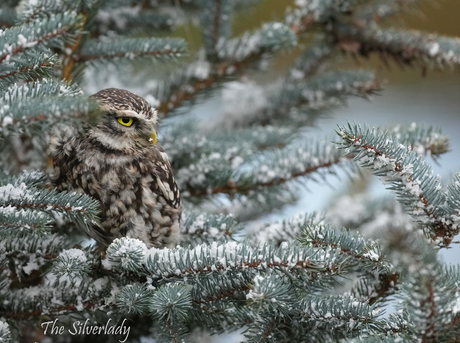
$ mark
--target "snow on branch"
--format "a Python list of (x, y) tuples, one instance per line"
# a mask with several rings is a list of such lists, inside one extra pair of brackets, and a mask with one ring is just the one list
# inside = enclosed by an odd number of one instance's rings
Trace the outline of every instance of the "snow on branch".
[(0, 321), (0, 342), (5, 343), (12, 343), (11, 330), (10, 332), (9, 326), (6, 322)]
[(260, 30), (254, 33), (245, 33), (243, 36), (229, 40), (221, 40), (216, 49), (220, 59), (235, 63), (236, 65), (243, 62), (248, 59), (266, 52), (274, 52), (280, 50), (280, 49), (289, 50), (297, 45), (297, 38), (296, 33), (283, 23), (277, 22), (264, 24)]
[(366, 5), (358, 7), (354, 15), (355, 20), (365, 21), (368, 23), (375, 22), (379, 22), (389, 17), (405, 10), (417, 3), (421, 0), (375, 0)]
[(283, 242), (290, 242), (302, 236), (302, 232), (305, 227), (314, 226), (318, 225), (324, 221), (324, 215), (314, 212), (310, 214), (300, 214), (288, 219), (284, 220), (280, 223), (267, 223), (260, 227), (259, 226), (250, 231), (247, 236), (255, 245), (261, 242), (273, 242), (277, 247)]
[(440, 261), (433, 247), (422, 240), (412, 238), (409, 247), (412, 252), (411, 261), (406, 262), (408, 268), (410, 272), (402, 287), (402, 292), (399, 296), (401, 305), (410, 313), (410, 325), (413, 332), (412, 336), (417, 338), (421, 341), (433, 341), (446, 342), (454, 338), (454, 334), (450, 329), (457, 324), (460, 313), (459, 306), (459, 298), (458, 294), (460, 279), (460, 270), (458, 265), (449, 267), (444, 266)]
[(400, 125), (390, 128), (390, 133), (400, 142), (405, 145), (407, 145), (413, 150), (420, 154), (433, 156), (435, 158), (449, 151), (449, 137), (442, 134), (442, 128), (440, 127), (427, 126), (422, 124), (416, 124), (415, 122), (407, 126)]
[(246, 168), (242, 171), (228, 172), (222, 176), (221, 172), (219, 178), (208, 178), (205, 176), (203, 180), (197, 179), (196, 174), (182, 169), (178, 172), (177, 179), (180, 184), (185, 185), (189, 185), (189, 191), (191, 196), (199, 196), (223, 193), (231, 195), (236, 194), (246, 194), (253, 190), (283, 184), (289, 181), (296, 180), (314, 173), (325, 168), (329, 169), (343, 161), (338, 150), (330, 143), (325, 140), (317, 140), (315, 141), (302, 142), (302, 144), (292, 144), (284, 149), (280, 150), (268, 151), (261, 155), (264, 157), (248, 164)]
[(218, 44), (219, 40), (229, 40), (231, 33), (231, 25), (234, 5), (232, 0), (201, 0), (200, 2), (202, 31), (203, 35), (203, 42), (208, 56), (211, 60), (216, 52), (216, 48)]
[(384, 182), (391, 184), (390, 188), (396, 192), (398, 199), (415, 219), (421, 222), (433, 240), (438, 240), (441, 246), (448, 246), (458, 231), (458, 220), (454, 213), (450, 213), (445, 211), (446, 196), (442, 186), (439, 182), (439, 176), (434, 176), (430, 166), (426, 164), (421, 155), (400, 143), (394, 138), (377, 129), (367, 127), (363, 128), (358, 124), (348, 124), (348, 128), (339, 126), (337, 133), (342, 140), (340, 144), (341, 148), (346, 150), (346, 155), (356, 154), (355, 161), (359, 161), (362, 166), (373, 170), (374, 174), (381, 177)]
[(51, 287), (48, 284), (13, 290), (9, 290), (5, 293), (0, 290), (0, 298), (4, 306), (0, 310), (0, 316), (9, 319), (17, 319), (47, 315), (61, 315), (69, 313), (88, 311), (97, 309), (112, 308), (115, 304), (115, 297), (120, 291), (118, 286), (114, 281), (110, 281), (107, 277), (103, 277), (87, 282), (66, 282), (58, 287)]
[(354, 54), (360, 54), (366, 56), (372, 52), (376, 52), (385, 60), (389, 57), (394, 58), (397, 62), (410, 65), (416, 63), (423, 67), (430, 66), (448, 65), (453, 66), (460, 63), (460, 39), (440, 36), (416, 31), (399, 31), (392, 29), (376, 29), (367, 27), (363, 28), (347, 24), (337, 24), (335, 30), (337, 38), (343, 49)]
[(1, 64), (2, 68), (0, 75), (0, 90), (4, 90), (10, 85), (21, 80), (30, 81), (43, 77), (50, 77), (50, 73), (53, 68), (58, 66), (60, 62), (57, 55), (54, 55), (50, 53), (33, 53), (25, 55), (18, 55)]
[(166, 330), (162, 331), (161, 338), (167, 338), (171, 339), (175, 342), (182, 342), (184, 334), (186, 333), (183, 323), (188, 319), (188, 312), (192, 306), (190, 293), (185, 286), (178, 284), (168, 284), (160, 287), (153, 295), (150, 300), (149, 309), (153, 316), (163, 323)]
[(380, 333), (385, 331), (385, 322), (376, 318), (382, 313), (375, 305), (371, 305), (364, 303), (353, 297), (341, 296), (321, 296), (309, 295), (303, 300), (301, 312), (301, 322), (305, 325), (314, 325), (315, 328), (320, 329), (324, 332), (338, 333), (345, 336), (354, 336), (353, 332), (360, 332), (361, 335), (365, 331), (370, 334)]
[(17, 185), (8, 184), (0, 187), (0, 207), (9, 207), (17, 210), (24, 209), (34, 210), (50, 214), (55, 213), (60, 213), (71, 220), (85, 224), (87, 220), (95, 218), (99, 212), (99, 202), (84, 194), (62, 192), (58, 193), (56, 189), (50, 190), (33, 187), (29, 187), (24, 183)]
[(222, 215), (224, 214), (215, 215), (204, 213), (192, 212), (194, 213), (183, 213), (182, 222), (181, 224), (182, 228), (181, 242), (190, 243), (193, 245), (203, 244), (204, 243), (209, 244), (213, 242), (223, 243), (234, 238), (232, 237), (244, 228), (244, 225), (239, 223), (235, 220), (233, 215)]
[(61, 14), (52, 15), (48, 18), (38, 21), (34, 21), (28, 24), (20, 26), (17, 26), (4, 30), (0, 36), (0, 63), (6, 62), (10, 62), (13, 57), (26, 52), (31, 49), (56, 48), (64, 49), (66, 44), (73, 41), (81, 24), (82, 17), (73, 12), (65, 12)]
[[(245, 271), (249, 273), (272, 270), (278, 271), (284, 275), (289, 275), (293, 278), (307, 281), (312, 278), (311, 273), (329, 275), (335, 275), (341, 268), (344, 258), (339, 258), (332, 252), (325, 252), (316, 250), (309, 247), (301, 247), (295, 244), (284, 244), (277, 248), (273, 245), (265, 244), (255, 248), (247, 243), (230, 242), (219, 245), (215, 243), (197, 246), (193, 248), (157, 249), (153, 248), (149, 250), (139, 241), (128, 238), (121, 238), (114, 241), (109, 247), (107, 254), (113, 268), (119, 267), (127, 271), (133, 271), (159, 281), (169, 281), (178, 280), (199, 275), (207, 275), (222, 274)], [(136, 262), (144, 256), (144, 262), (126, 263), (127, 259), (119, 256), (136, 256)]]
[(3, 239), (10, 237), (20, 236), (26, 234), (37, 233), (44, 233), (48, 231), (51, 226), (52, 219), (47, 213), (33, 211), (26, 209), (17, 210), (16, 207), (8, 206), (6, 207), (0, 207), (0, 237)]
[(346, 230), (338, 230), (334, 227), (327, 225), (305, 226), (299, 241), (303, 244), (326, 249), (336, 249), (339, 254), (343, 254), (351, 258), (349, 262), (354, 266), (358, 266), (362, 264), (366, 265), (366, 270), (380, 274), (388, 274), (393, 270), (393, 266), (385, 258), (380, 246), (374, 242), (363, 237), (358, 233), (351, 233)]
[(316, 39), (312, 46), (304, 50), (301, 54), (296, 60), (294, 64), (290, 69), (287, 78), (291, 80), (299, 80), (306, 79), (315, 74), (319, 67), (333, 54), (334, 50), (331, 42), (323, 37)]
[(70, 117), (74, 119), (79, 118), (87, 117), (92, 104), (86, 96), (58, 96), (16, 97), (7, 103), (4, 102), (0, 104), (0, 122), (2, 125), (0, 128), (0, 134), (6, 135), (11, 132), (23, 131), (27, 132), (35, 127), (49, 127), (49, 125)]
[(190, 99), (200, 92), (207, 89), (218, 82), (258, 61), (267, 53), (273, 53), (281, 49), (289, 50), (296, 46), (297, 42), (296, 32), (292, 31), (289, 27), (282, 23), (266, 23), (260, 30), (253, 33), (245, 33), (240, 37), (228, 40), (220, 39), (216, 48), (218, 58), (223, 61), (213, 68), (206, 62), (197, 61), (187, 68), (173, 75), (174, 76), (156, 88), (155, 98), (160, 99), (161, 103), (157, 108), (160, 114), (165, 115), (180, 105), (181, 103)]
[(75, 62), (101, 62), (105, 60), (114, 61), (121, 61), (125, 59), (132, 60), (146, 60), (154, 61), (158, 59), (163, 61), (170, 60), (174, 60), (183, 55), (186, 50), (186, 44), (183, 39), (175, 38), (164, 39), (158, 38), (124, 38), (111, 41), (91, 40), (84, 44), (79, 54), (74, 55)]
[(159, 12), (158, 9), (145, 9), (138, 5), (131, 7), (124, 6), (111, 9), (100, 9), (97, 13), (96, 21), (99, 26), (99, 31), (105, 34), (109, 31), (115, 31), (121, 34), (128, 32), (130, 33), (147, 32), (152, 32), (149, 30), (171, 31), (174, 29), (175, 21), (174, 17), (166, 13)]

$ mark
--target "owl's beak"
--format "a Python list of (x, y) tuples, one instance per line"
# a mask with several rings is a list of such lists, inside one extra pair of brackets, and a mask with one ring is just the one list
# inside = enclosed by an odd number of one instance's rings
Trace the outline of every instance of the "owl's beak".
[(157, 141), (157, 135), (155, 129), (153, 129), (150, 136), (150, 140), (148, 141), (150, 141), (154, 144), (152, 145), (155, 145)]

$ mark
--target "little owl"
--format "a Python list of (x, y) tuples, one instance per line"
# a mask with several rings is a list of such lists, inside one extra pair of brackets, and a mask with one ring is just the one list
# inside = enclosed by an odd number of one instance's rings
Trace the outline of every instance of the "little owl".
[(123, 236), (140, 239), (149, 247), (160, 247), (173, 245), (177, 242), (180, 231), (181, 206), (179, 190), (175, 181), (167, 155), (158, 143), (155, 129), (158, 119), (156, 111), (142, 98), (128, 91), (113, 88), (100, 91), (92, 96), (100, 101), (99, 109), (104, 113), (100, 124), (86, 125), (82, 134), (69, 127), (61, 127), (51, 136), (49, 154), (53, 159), (54, 169), (52, 175), (53, 184), (60, 191), (67, 190), (87, 194), (101, 202), (101, 211), (97, 223), (89, 224), (89, 235), (101, 244), (107, 246), (116, 238)]

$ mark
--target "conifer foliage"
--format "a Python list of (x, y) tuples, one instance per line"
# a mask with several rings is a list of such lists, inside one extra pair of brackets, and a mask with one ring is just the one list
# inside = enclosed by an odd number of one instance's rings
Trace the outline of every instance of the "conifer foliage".
[[(383, 59), (424, 68), (455, 67), (460, 63), (460, 39), (387, 27), (385, 20), (417, 5), (415, 0), (297, 0), (278, 21), (258, 23), (259, 27), (235, 36), (232, 29), (242, 12), (263, 8), (263, 1), (219, 0), (174, 1), (116, 0), (5, 0), (0, 6), (0, 342), (34, 342), (47, 337), (48, 342), (91, 341), (164, 342), (199, 342), (203, 336), (238, 331), (246, 342), (457, 342), (460, 332), (460, 272), (458, 266), (444, 266), (436, 251), (451, 246), (460, 229), (460, 174), (446, 187), (433, 174), (428, 156), (437, 158), (448, 150), (448, 140), (440, 128), (418, 125), (377, 129), (354, 123), (338, 127), (336, 135), (307, 140), (303, 131), (352, 96), (367, 97), (382, 88), (369, 70), (340, 70), (335, 64), (342, 58), (377, 55)], [(130, 89), (149, 100), (162, 118), (160, 139), (170, 158), (183, 200), (182, 236), (176, 248), (149, 249), (139, 240), (127, 238), (116, 239), (102, 255), (78, 229), (98, 217), (100, 204), (88, 195), (57, 191), (50, 186), (47, 171), (48, 132), (57, 123), (71, 124), (78, 130), (83, 122), (99, 120), (88, 92), (106, 80), (106, 86)], [(368, 168), (388, 185), (398, 202), (382, 199), (370, 201), (359, 194), (341, 194), (329, 213), (302, 213), (279, 223), (268, 222), (250, 231), (248, 222), (296, 201), (302, 185), (343, 169), (353, 174), (359, 169), (364, 180)], [(205, 123), (186, 114), (193, 104), (222, 92), (222, 114)], [(73, 324), (86, 322), (93, 326), (125, 323), (131, 329), (127, 335), (73, 335)], [(285, 74), (262, 86), (247, 78), (265, 72), (280, 53), (294, 61)], [(176, 29), (199, 27), (203, 41), (198, 52), (185, 42), (197, 40), (190, 32), (179, 39)], [(339, 216), (340, 200), (352, 196), (356, 217)], [(380, 237), (369, 237), (359, 228), (379, 225)], [(385, 316), (385, 305), (398, 299), (395, 313)], [(66, 328), (63, 333), (51, 333), (51, 322)], [(391, 223), (374, 220), (383, 213), (395, 219)]]

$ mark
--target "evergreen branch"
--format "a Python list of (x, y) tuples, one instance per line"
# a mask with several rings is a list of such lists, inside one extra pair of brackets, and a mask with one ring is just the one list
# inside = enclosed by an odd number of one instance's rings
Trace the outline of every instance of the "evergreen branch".
[[(224, 193), (232, 195), (238, 193), (245, 194), (253, 190), (280, 185), (292, 180), (307, 176), (323, 168), (329, 168), (342, 162), (339, 151), (330, 144), (323, 141), (317, 141), (313, 142), (307, 142), (301, 146), (295, 145), (290, 146), (282, 150), (269, 151), (258, 161), (253, 163), (251, 171), (224, 175), (220, 172), (220, 177), (215, 182), (212, 177), (206, 180), (212, 184), (191, 184), (189, 187), (191, 196), (201, 196), (213, 194)], [(178, 183), (185, 184), (193, 182), (193, 180), (184, 180), (183, 175), (190, 175), (187, 170), (183, 169), (178, 172)], [(194, 182), (199, 182), (202, 180), (197, 180)]]
[(330, 259), (330, 254), (307, 247), (300, 247), (294, 244), (284, 245), (276, 248), (272, 245), (265, 244), (254, 248), (247, 243), (240, 244), (231, 242), (220, 245), (213, 243), (209, 245), (203, 245), (187, 249), (179, 247), (175, 249), (153, 249), (147, 250), (143, 245), (145, 264), (133, 263), (125, 263), (117, 256), (121, 255), (125, 256), (136, 251), (136, 260), (140, 260), (142, 256), (142, 245), (140, 241), (127, 238), (122, 238), (114, 241), (106, 252), (114, 268), (118, 266), (125, 270), (137, 272), (159, 281), (179, 279), (190, 276), (212, 274), (217, 272), (222, 273), (246, 270), (276, 270), (289, 275), (293, 278), (310, 280), (311, 276), (309, 273), (313, 272), (326, 275), (333, 275), (340, 272), (345, 259), (341, 258)]
[[(214, 160), (221, 158), (232, 165), (232, 169), (236, 169), (246, 158), (258, 151), (267, 149), (271, 147), (282, 147), (291, 141), (293, 137), (292, 132), (289, 128), (269, 126), (236, 129), (228, 132), (211, 133), (205, 134), (200, 130), (197, 122), (184, 120), (173, 127), (165, 136), (161, 141), (162, 145), (170, 158), (174, 169), (179, 170), (192, 164), (202, 163), (202, 159), (207, 158)], [(218, 164), (216, 161), (212, 164)]]
[(8, 323), (1, 321), (0, 322), (0, 342), (5, 343), (12, 343), (11, 331), (10, 331)]
[(45, 236), (34, 234), (30, 235), (26, 235), (22, 237), (8, 240), (8, 239), (1, 240), (0, 249), (4, 257), (14, 257), (20, 255), (29, 255), (33, 254), (46, 260), (54, 260), (62, 250), (70, 247), (74, 243), (66, 236), (62, 236), (55, 234), (50, 234)]
[(26, 101), (26, 97), (31, 99), (57, 96), (58, 97), (63, 97), (67, 96), (69, 97), (82, 96), (83, 92), (77, 85), (69, 85), (64, 81), (57, 82), (52, 80), (44, 79), (18, 86), (14, 85), (2, 92), (2, 98), (3, 102), (7, 102), (9, 106), (14, 106), (14, 102), (19, 102)]
[(173, 340), (175, 342), (182, 342), (185, 331), (182, 326), (178, 325), (179, 324), (186, 321), (188, 317), (188, 312), (192, 306), (190, 293), (185, 286), (177, 284), (168, 284), (162, 286), (155, 292), (150, 300), (149, 309), (153, 316), (164, 323), (169, 332), (168, 338)]
[[(233, 127), (238, 126), (266, 125), (270, 124), (275, 126), (284, 125), (294, 129), (299, 127), (299, 122), (291, 118), (295, 112), (307, 112), (302, 122), (312, 122), (318, 114), (319, 110), (323, 110), (321, 114), (325, 115), (323, 109), (344, 103), (346, 97), (352, 95), (366, 97), (381, 88), (372, 73), (363, 70), (353, 71), (330, 72), (310, 79), (306, 81), (296, 80), (291, 76), (279, 80), (266, 89), (249, 84), (244, 84), (238, 87), (233, 83), (232, 88), (227, 87), (224, 98), (228, 104), (225, 111), (227, 115), (222, 118), (220, 125)], [(309, 76), (296, 69), (298, 76)]]
[(8, 28), (0, 37), (0, 63), (8, 61), (15, 56), (32, 48), (37, 49), (42, 49), (43, 47), (52, 48), (58, 48), (63, 49), (66, 43), (72, 42), (76, 34), (82, 17), (72, 12), (65, 12), (61, 14), (52, 15), (48, 18), (40, 21), (35, 21), (23, 26)]
[(250, 290), (246, 295), (246, 299), (253, 303), (250, 305), (259, 310), (258, 311), (263, 312), (267, 311), (271, 314), (277, 314), (274, 316), (285, 317), (289, 317), (295, 313), (298, 300), (298, 296), (293, 285), (285, 282), (275, 274), (269, 275), (257, 275), (254, 279)]
[(213, 213), (231, 213), (235, 215), (235, 219), (241, 222), (253, 220), (259, 218), (264, 214), (269, 213), (275, 209), (279, 209), (289, 204), (295, 204), (298, 199), (298, 191), (288, 184), (281, 184), (281, 185), (268, 188), (257, 189), (257, 192), (250, 192), (246, 195), (235, 197), (230, 204), (231, 205), (223, 206), (215, 205), (215, 208), (211, 208)]
[(308, 214), (301, 214), (297, 215), (292, 218), (283, 220), (282, 223), (268, 223), (261, 227), (256, 228), (247, 234), (247, 237), (255, 244), (268, 241), (273, 243), (277, 246), (286, 241), (288, 242), (292, 241), (296, 238), (303, 236), (302, 232), (305, 227), (315, 226), (320, 224), (324, 220), (324, 216), (315, 212)]
[(232, 215), (214, 215), (195, 212), (189, 214), (183, 213), (182, 222), (182, 230), (181, 240), (182, 242), (193, 243), (193, 245), (204, 244), (202, 243), (209, 244), (213, 242), (218, 242), (223, 243), (233, 238), (234, 235), (242, 230), (244, 226), (236, 221)]
[(122, 313), (134, 313), (143, 314), (148, 312), (149, 308), (150, 299), (152, 295), (146, 284), (135, 283), (125, 286), (116, 297), (116, 302), (117, 306)]
[[(185, 85), (173, 80), (168, 81), (169, 87), (161, 87), (168, 90), (167, 96), (156, 109), (161, 113), (165, 115), (185, 101), (189, 100), (199, 92), (209, 88), (229, 75), (238, 72), (261, 58), (267, 52), (273, 53), (280, 49), (289, 49), (296, 45), (297, 41), (296, 36), (296, 32), (291, 31), (288, 27), (281, 23), (270, 23), (265, 25), (260, 31), (252, 34), (244, 34), (242, 37), (231, 40), (221, 40), (217, 47), (219, 59), (228, 60), (222, 63), (215, 68), (206, 77), (197, 79), (188, 77)], [(182, 73), (173, 79), (184, 79), (185, 72), (180, 72)]]
[(162, 60), (175, 59), (183, 55), (186, 50), (186, 43), (181, 39), (142, 38), (134, 39), (125, 38), (110, 42), (106, 42), (94, 40), (88, 42), (84, 44), (79, 54), (73, 56), (76, 62), (95, 62), (103, 60), (110, 60), (117, 61), (124, 58), (129, 59), (145, 59), (149, 58), (151, 60), (160, 59)]
[(390, 296), (394, 294), (400, 277), (399, 273), (393, 273), (391, 274), (379, 274), (376, 276), (372, 276), (371, 278), (361, 279), (358, 284), (351, 289), (350, 293), (352, 297), (358, 298), (364, 302), (368, 302), (371, 306), (378, 301), (381, 303), (387, 299)]
[(201, 310), (205, 311), (209, 308), (211, 303), (218, 302), (223, 300), (232, 299), (239, 295), (247, 293), (250, 289), (251, 278), (249, 274), (245, 273), (241, 273), (236, 277), (232, 277), (232, 275), (216, 275), (211, 278), (205, 277), (196, 278), (194, 281), (189, 284), (191, 295), (193, 300), (193, 304), (199, 306)]
[(3, 239), (26, 235), (33, 233), (45, 233), (49, 231), (51, 220), (50, 216), (45, 213), (27, 210), (18, 210), (13, 207), (10, 206), (6, 207), (0, 207), (0, 237)]
[(380, 312), (372, 305), (363, 303), (352, 297), (338, 296), (328, 296), (324, 297), (316, 296), (308, 296), (302, 301), (301, 310), (302, 321), (306, 324), (310, 323), (320, 330), (326, 332), (330, 331), (339, 333), (339, 335), (347, 337), (355, 336), (358, 332), (363, 335), (365, 331), (369, 334), (378, 333), (385, 330), (384, 323), (376, 319)]
[(25, 171), (18, 175), (17, 176), (13, 175), (4, 174), (0, 173), (0, 186), (5, 186), (10, 184), (16, 187), (20, 186), (23, 182), (27, 187), (41, 187), (48, 183), (48, 176), (42, 171), (38, 171), (31, 170), (33, 171)]
[(57, 258), (53, 261), (53, 265), (50, 271), (57, 277), (56, 284), (57, 285), (62, 277), (66, 277), (72, 282), (76, 279), (81, 279), (85, 276), (90, 272), (90, 264), (86, 262), (89, 261), (88, 260), (83, 250), (73, 248), (71, 249), (61, 251)]
[(0, 207), (12, 207), (18, 210), (23, 209), (28, 209), (41, 211), (49, 214), (56, 213), (60, 213), (71, 220), (84, 224), (89, 220), (96, 218), (99, 211), (99, 202), (86, 195), (74, 193), (61, 192), (59, 193), (54, 189), (50, 191), (33, 187), (27, 187), (25, 183), (21, 183), (18, 187), (10, 184), (5, 186), (0, 187)]
[(106, 10), (100, 10), (96, 18), (100, 31), (105, 33), (110, 30), (115, 31), (121, 34), (128, 32), (146, 32), (151, 30), (168, 31), (172, 31), (175, 24), (174, 18), (168, 14), (159, 13), (157, 9), (145, 9), (140, 6), (128, 7), (124, 6)]
[(62, 13), (66, 11), (80, 12), (82, 1), (78, 0), (74, 1), (69, 1), (64, 3), (60, 1), (56, 0), (42, 0), (38, 2), (28, 0), (24, 1), (21, 7), (21, 12), (17, 15), (16, 25), (27, 24), (33, 21), (46, 19), (58, 13)]
[(327, 22), (333, 18), (344, 14), (348, 14), (354, 10), (357, 7), (370, 1), (371, 0), (324, 0), (319, 2), (306, 0), (308, 1), (302, 1), (297, 3), (298, 7), (293, 10), (294, 13), (289, 13), (286, 15), (291, 17), (286, 19), (291, 25), (295, 25), (304, 18), (311, 18), (317, 22)]
[(227, 0), (216, 0), (218, 1), (200, 0), (201, 14), (201, 24), (203, 28), (203, 42), (208, 56), (208, 60), (212, 60), (216, 58), (216, 50), (219, 40), (229, 40), (231, 33), (231, 25), (234, 5), (233, 1)]
[(8, 290), (8, 292), (0, 295), (4, 305), (0, 310), (0, 316), (7, 319), (22, 319), (47, 315), (64, 315), (70, 313), (93, 310), (94, 309), (113, 308), (115, 304), (115, 296), (119, 291), (118, 287), (116, 283), (105, 278), (99, 278), (89, 282), (71, 283), (62, 283), (59, 288), (52, 288), (48, 285), (33, 286), (26, 288), (14, 290)]
[(314, 75), (319, 68), (329, 58), (330, 58), (334, 50), (331, 42), (323, 38), (316, 40), (312, 45), (312, 46), (304, 50), (301, 54), (296, 60), (292, 68), (291, 67), (287, 76), (287, 80), (297, 81), (302, 79), (305, 80)]
[(450, 221), (455, 217), (445, 212), (442, 205), (446, 200), (444, 194), (440, 191), (443, 186), (436, 184), (440, 178), (432, 175), (431, 169), (422, 159), (420, 155), (397, 142), (379, 130), (367, 128), (363, 129), (360, 125), (349, 125), (347, 129), (339, 127), (338, 134), (342, 139), (341, 147), (347, 149), (347, 154), (357, 154), (354, 160), (361, 161), (361, 165), (370, 169), (377, 175), (382, 177), (384, 181), (392, 184), (391, 189), (396, 192), (398, 199), (413, 217), (420, 221), (429, 232), (433, 240), (439, 239), (442, 246), (448, 246), (458, 231), (458, 223)]
[(252, 323), (248, 329), (245, 333), (245, 337), (248, 338), (246, 342), (251, 343), (256, 343), (269, 342), (274, 340), (273, 331), (276, 331), (276, 325), (280, 323), (280, 318), (275, 314), (268, 318), (262, 318)]
[(39, 96), (35, 97), (17, 97), (8, 103), (4, 103), (0, 104), (0, 121), (4, 125), (0, 129), (0, 133), (5, 135), (12, 131), (14, 132), (19, 130), (26, 131), (38, 127), (46, 127), (55, 122), (67, 118), (63, 116), (65, 114), (73, 119), (77, 118), (88, 117), (92, 104), (87, 97), (81, 96)]
[(339, 230), (329, 225), (306, 226), (302, 232), (302, 236), (298, 240), (305, 245), (310, 245), (314, 247), (321, 247), (327, 249), (336, 249), (340, 252), (350, 257), (357, 264), (364, 264), (366, 270), (372, 273), (383, 274), (388, 274), (392, 271), (393, 267), (385, 258), (379, 245), (371, 241), (366, 239), (358, 233), (351, 233), (346, 230)]
[(412, 269), (408, 279), (403, 285), (403, 292), (401, 296), (405, 307), (411, 314), (411, 325), (415, 335), (421, 342), (443, 341), (447, 341), (449, 336), (448, 327), (456, 321), (457, 313), (456, 307), (457, 302), (455, 289), (456, 291), (460, 275), (458, 266), (448, 269), (441, 265), (437, 259), (436, 252), (432, 249), (427, 249), (429, 246), (421, 240), (415, 240), (416, 246), (411, 246), (412, 249), (417, 250), (415, 254)]
[(382, 58), (392, 57), (398, 62), (409, 65), (415, 62), (424, 68), (428, 65), (440, 66), (443, 65), (456, 65), (460, 63), (460, 39), (438, 36), (415, 31), (397, 31), (393, 29), (382, 30), (382, 29), (363, 28), (346, 24), (338, 24), (335, 29), (337, 38), (343, 49), (352, 53), (367, 56), (372, 52), (378, 52)]
[(286, 113), (292, 109), (306, 104), (309, 108), (324, 108), (328, 107), (332, 104), (342, 103), (346, 96), (352, 95), (365, 97), (374, 93), (380, 89), (380, 85), (375, 80), (375, 76), (370, 72), (362, 70), (351, 70), (349, 71), (333, 72), (327, 73), (305, 82), (293, 82), (289, 79), (283, 80), (269, 90), (267, 98), (269, 106), (264, 113), (255, 118), (255, 123), (260, 122), (266, 124), (277, 118), (284, 119)]
[(438, 157), (443, 154), (449, 151), (449, 139), (447, 135), (442, 135), (442, 128), (440, 127), (426, 126), (422, 124), (417, 125), (416, 123), (413, 123), (409, 126), (396, 126), (389, 130), (399, 142), (410, 147), (410, 149), (415, 151), (420, 154), (429, 154), (434, 157)]
[(20, 57), (17, 55), (9, 60), (9, 63), (2, 63), (2, 71), (0, 74), (0, 90), (4, 90), (11, 84), (20, 80), (32, 81), (36, 78), (45, 77), (50, 77), (50, 71), (55, 67), (59, 65), (59, 60), (57, 55), (50, 55), (43, 53), (37, 54), (27, 54)]
[(378, 23), (390, 17), (391, 16), (406, 10), (416, 3), (420, 2), (420, 0), (376, 0), (378, 1), (373, 1), (369, 4), (361, 7), (357, 9), (354, 15), (356, 21), (365, 21), (366, 23), (370, 23), (374, 22)]
[(0, 28), (4, 28), (3, 29), (12, 27), (15, 23), (16, 17), (17, 16), (15, 8), (12, 8), (4, 6), (0, 9)]

